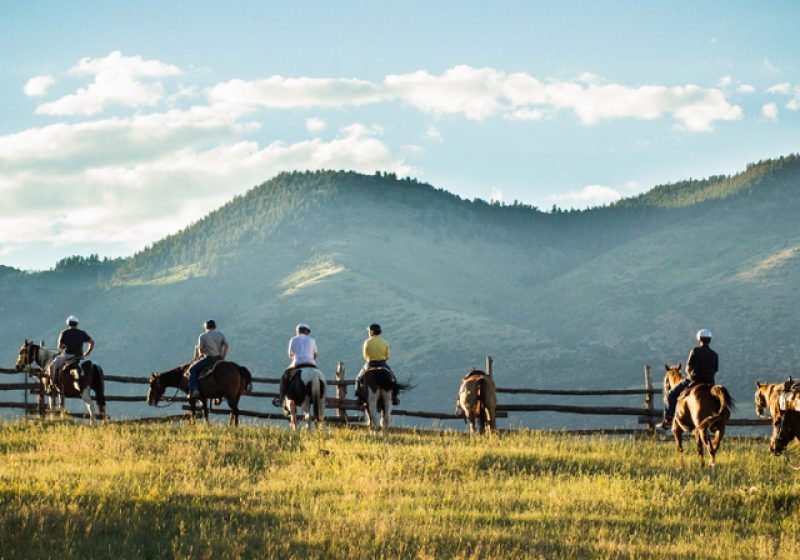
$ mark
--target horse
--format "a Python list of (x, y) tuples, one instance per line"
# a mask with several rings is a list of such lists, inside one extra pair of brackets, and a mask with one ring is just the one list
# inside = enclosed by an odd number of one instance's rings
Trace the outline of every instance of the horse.
[(496, 432), (496, 388), (493, 378), (489, 375), (482, 371), (473, 369), (463, 379), (457, 395), (456, 408), (456, 415), (464, 415), (465, 423), (469, 424), (470, 434), (475, 434), (476, 419), (479, 425), (479, 433), (484, 435), (487, 422), (489, 427), (489, 433)]
[[(687, 395), (679, 400), (673, 424), (673, 432), (679, 453), (683, 452), (682, 439), (682, 433), (694, 431), (697, 443), (697, 448), (701, 465), (705, 465), (704, 454), (704, 448), (708, 450), (710, 457), (709, 467), (715, 467), (715, 456), (718, 450), (725, 431), (725, 426), (729, 419), (734, 405), (733, 398), (724, 386), (701, 383), (689, 386)], [(665, 366), (666, 371), (664, 381), (665, 400), (667, 391), (684, 379), (680, 372), (681, 363), (671, 367)], [(710, 435), (712, 431), (716, 432), (712, 442)]]
[(66, 363), (58, 379), (52, 379), (47, 372), (48, 366), (59, 353), (51, 350), (26, 339), (20, 348), (15, 368), (20, 371), (34, 364), (38, 365), (42, 371), (41, 381), (43, 393), (48, 395), (49, 411), (53, 412), (53, 399), (56, 394), (59, 398), (60, 412), (61, 416), (66, 415), (65, 397), (80, 397), (84, 402), (89, 413), (90, 423), (94, 423), (96, 414), (89, 390), (94, 390), (100, 415), (106, 419), (104, 385), (104, 374), (101, 367), (89, 360), (79, 363), (71, 360)]
[[(773, 396), (768, 402), (772, 418), (773, 430), (770, 442), (770, 452), (777, 456), (781, 455), (789, 444), (796, 438), (800, 441), (800, 386), (790, 378), (786, 383), (776, 384), (777, 389), (773, 391)], [(800, 470), (800, 468), (790, 463), (791, 467), (796, 470)]]
[(380, 411), (380, 427), (384, 430), (388, 429), (392, 410), (393, 390), (400, 392), (408, 389), (409, 385), (393, 382), (393, 376), (386, 368), (374, 367), (366, 370), (362, 378), (362, 382), (366, 393), (366, 426), (372, 430), (377, 430), (377, 419)]
[(779, 391), (784, 387), (784, 383), (770, 384), (766, 383), (766, 380), (763, 384), (756, 380), (755, 403), (755, 411), (758, 416), (762, 418), (767, 418), (764, 413), (768, 409), (771, 413), (771, 405), (772, 401), (777, 399)]
[[(231, 410), (229, 425), (239, 426), (239, 413), (238, 404), (241, 396), (252, 389), (252, 377), (250, 371), (246, 368), (230, 361), (218, 361), (198, 379), (198, 389), (201, 395), (200, 399), (204, 418), (209, 423), (207, 400), (225, 398)], [(152, 406), (157, 406), (167, 387), (174, 387), (189, 395), (188, 382), (186, 375), (191, 364), (183, 364), (171, 370), (159, 373), (155, 372), (151, 374), (147, 399), (147, 403)], [(189, 401), (192, 419), (195, 417), (195, 399), (190, 396)]]
[(283, 406), (289, 418), (291, 428), (294, 432), (297, 428), (297, 404), (301, 402), (307, 427), (309, 430), (313, 419), (315, 427), (318, 431), (324, 420), (324, 410), (326, 402), (326, 382), (323, 374), (318, 368), (305, 367), (298, 370), (293, 376), (287, 386)]

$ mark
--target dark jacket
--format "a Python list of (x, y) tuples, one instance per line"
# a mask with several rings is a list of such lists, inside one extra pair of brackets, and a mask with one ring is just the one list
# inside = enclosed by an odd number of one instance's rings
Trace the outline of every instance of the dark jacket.
[(688, 376), (692, 381), (700, 383), (714, 383), (716, 374), (718, 370), (718, 354), (707, 345), (695, 347), (691, 350), (687, 360), (686, 369)]

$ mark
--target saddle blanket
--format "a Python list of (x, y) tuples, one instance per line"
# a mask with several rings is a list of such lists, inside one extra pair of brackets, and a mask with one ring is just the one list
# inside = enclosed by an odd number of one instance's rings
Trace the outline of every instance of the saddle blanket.
[(781, 392), (778, 397), (778, 403), (780, 411), (800, 411), (800, 393), (796, 392)]

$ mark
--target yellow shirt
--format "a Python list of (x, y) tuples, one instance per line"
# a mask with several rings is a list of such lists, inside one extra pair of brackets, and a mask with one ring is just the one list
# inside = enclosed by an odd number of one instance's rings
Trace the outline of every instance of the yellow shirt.
[(363, 356), (366, 361), (387, 361), (390, 356), (390, 351), (388, 343), (382, 338), (379, 336), (375, 335), (370, 337), (364, 342), (363, 351)]

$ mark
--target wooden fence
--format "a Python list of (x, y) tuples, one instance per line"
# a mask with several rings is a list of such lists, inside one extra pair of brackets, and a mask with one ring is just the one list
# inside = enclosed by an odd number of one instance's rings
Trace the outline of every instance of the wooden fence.
[[(654, 399), (656, 392), (653, 387), (650, 366), (645, 366), (645, 387), (640, 389), (585, 390), (581, 389), (559, 390), (497, 387), (497, 393), (510, 395), (587, 396), (644, 396), (644, 404), (639, 406), (584, 406), (540, 403), (532, 404), (497, 404), (498, 417), (508, 417), (509, 413), (544, 412), (601, 416), (633, 416), (652, 433), (664, 412), (655, 408)], [(0, 383), (0, 391), (23, 391), (23, 402), (0, 401), (0, 409), (22, 409), (27, 414), (44, 414), (44, 397), (41, 390), (40, 370), (30, 369), (19, 372), (12, 369), (0, 368), (0, 374), (24, 376), (24, 381), (13, 383)], [(335, 409), (335, 415), (325, 417), (328, 422), (348, 424), (362, 419), (361, 415), (351, 415), (350, 412), (363, 413), (357, 401), (347, 397), (347, 388), (355, 384), (355, 379), (346, 379), (344, 363), (339, 362), (333, 379), (326, 382), (335, 389), (335, 397), (326, 398), (326, 408)], [(425, 419), (446, 420), (462, 420), (460, 416), (450, 413), (408, 410), (394, 407), (392, 415)], [(105, 375), (106, 382), (126, 384), (149, 385), (149, 377)], [(274, 420), (286, 419), (281, 410), (270, 412), (240, 410), (240, 416)], [(146, 402), (146, 395), (109, 395), (105, 396), (107, 402)], [(126, 421), (140, 423), (179, 420), (187, 418), (185, 414), (131, 419)], [(729, 421), (728, 426), (753, 426), (770, 425), (769, 420), (736, 418)], [(277, 391), (254, 390), (244, 395), (251, 398), (270, 399), (278, 397)], [(253, 376), (253, 384), (276, 385), (280, 383), (280, 378)], [(163, 398), (168, 404), (188, 402), (185, 395)], [(486, 371), (492, 374), (493, 364), (491, 356), (486, 359)], [(230, 414), (228, 409), (213, 408), (211, 412), (215, 414)], [(617, 430), (601, 430), (599, 431), (631, 433), (631, 429)], [(73, 414), (72, 417), (85, 418), (86, 414)], [(182, 404), (181, 409), (188, 410), (188, 405)], [(458, 380), (454, 379), (454, 395)], [(269, 406), (274, 408), (270, 401)]]

